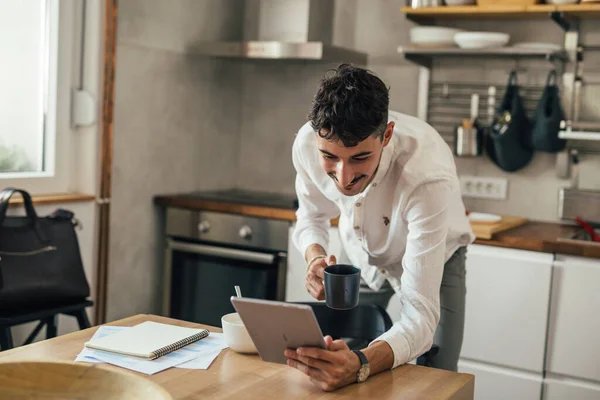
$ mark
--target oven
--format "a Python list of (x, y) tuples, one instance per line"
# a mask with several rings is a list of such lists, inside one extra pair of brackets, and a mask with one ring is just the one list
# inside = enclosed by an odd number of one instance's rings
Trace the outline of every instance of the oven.
[(234, 286), (238, 285), (244, 297), (283, 301), (285, 297), (285, 282), (287, 263), (287, 248), (289, 223), (285, 221), (207, 211), (198, 211), (174, 208), (167, 208), (166, 224), (166, 239), (163, 296), (163, 314), (170, 317), (220, 327), (222, 315), (235, 311), (230, 301), (230, 297), (235, 294)]

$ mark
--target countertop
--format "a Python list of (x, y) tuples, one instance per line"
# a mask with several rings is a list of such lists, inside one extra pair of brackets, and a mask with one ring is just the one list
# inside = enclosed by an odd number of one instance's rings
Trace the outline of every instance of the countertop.
[[(365, 383), (351, 385), (330, 393), (323, 392), (312, 384), (308, 378), (300, 372), (285, 365), (263, 362), (258, 355), (242, 355), (225, 348), (207, 370), (196, 370), (172, 368), (150, 376), (133, 372), (160, 385), (169, 392), (174, 399), (238, 399), (242, 398), (265, 399), (347, 399), (366, 398), (391, 399), (400, 397), (408, 399), (437, 399), (472, 400), (474, 393), (474, 376), (470, 374), (458, 373), (408, 364), (403, 365), (389, 372), (383, 372), (368, 379)], [(0, 352), (0, 362), (37, 360), (60, 361), (73, 361), (85, 344), (92, 337), (98, 326), (14, 349)], [(205, 328), (213, 332), (220, 332), (221, 329), (153, 315), (137, 315), (107, 324), (118, 326), (133, 326), (145, 321), (152, 321), (195, 328)], [(110, 369), (119, 367), (107, 365)]]
[[(155, 204), (165, 207), (170, 207), (223, 212), (283, 220), (295, 222), (295, 211), (297, 207), (297, 202), (295, 196), (270, 193), (235, 190), (200, 192), (156, 196), (154, 200)], [(492, 240), (475, 240), (477, 244), (543, 252), (589, 257), (600, 258), (600, 245), (588, 242), (558, 239), (568, 237), (580, 228), (566, 224), (530, 221), (524, 225), (496, 234)], [(338, 221), (332, 220), (333, 225)]]

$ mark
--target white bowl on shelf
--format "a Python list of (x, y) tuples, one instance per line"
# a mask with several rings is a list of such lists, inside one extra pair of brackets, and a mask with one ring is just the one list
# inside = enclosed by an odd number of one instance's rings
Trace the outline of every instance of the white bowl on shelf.
[(460, 29), (432, 26), (415, 26), (410, 29), (410, 41), (412, 45), (420, 47), (454, 47), (455, 43), (454, 38), (456, 34), (463, 31)]
[(446, 5), (449, 6), (459, 6), (470, 5), (474, 5), (476, 4), (476, 0), (445, 0)]
[(454, 35), (454, 42), (462, 49), (473, 49), (494, 48), (506, 46), (510, 39), (510, 35), (499, 32), (460, 32)]
[(568, 4), (574, 4), (579, 3), (579, 0), (546, 0), (546, 3), (551, 4), (557, 5)]

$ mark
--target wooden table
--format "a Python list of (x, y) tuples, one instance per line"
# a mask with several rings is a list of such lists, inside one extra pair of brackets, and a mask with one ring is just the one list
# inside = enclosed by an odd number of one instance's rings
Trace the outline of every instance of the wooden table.
[[(362, 384), (354, 384), (330, 393), (323, 392), (312, 384), (307, 377), (298, 371), (287, 366), (264, 362), (256, 355), (240, 355), (229, 349), (225, 349), (207, 370), (190, 370), (175, 368), (160, 372), (151, 376), (139, 374), (161, 385), (170, 392), (174, 399), (237, 399), (241, 398), (272, 399), (347, 399), (364, 398), (387, 399), (398, 398), (407, 399), (441, 399), (472, 400), (474, 395), (474, 376), (467, 374), (461, 374), (408, 364), (372, 377)], [(0, 362), (34, 360), (72, 361), (82, 349), (84, 342), (90, 339), (98, 327), (87, 329), (0, 353)], [(153, 315), (137, 315), (107, 324), (119, 326), (132, 326), (148, 320), (190, 327), (203, 327), (218, 333), (220, 329)]]

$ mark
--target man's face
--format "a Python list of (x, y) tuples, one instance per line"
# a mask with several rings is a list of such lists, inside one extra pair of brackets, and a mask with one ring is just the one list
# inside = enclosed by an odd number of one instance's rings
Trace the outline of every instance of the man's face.
[(347, 196), (353, 196), (363, 191), (371, 181), (378, 167), (383, 149), (388, 144), (393, 132), (394, 122), (389, 122), (383, 137), (384, 138), (370, 136), (353, 147), (345, 147), (340, 140), (334, 141), (327, 140), (321, 137), (317, 133), (317, 143), (320, 154), (320, 162), (323, 169), (334, 182), (338, 190), (343, 194)]

